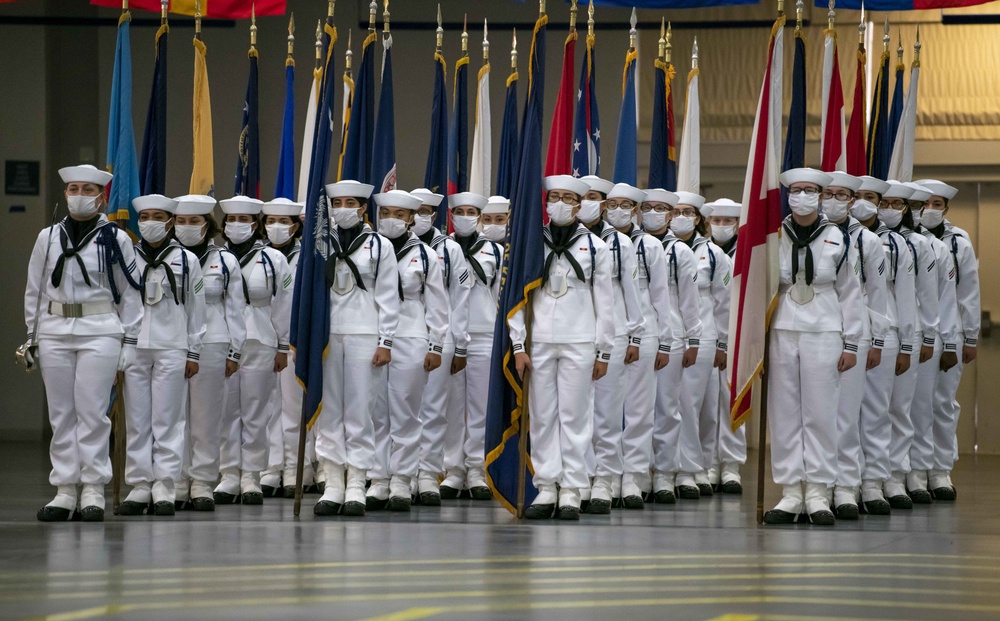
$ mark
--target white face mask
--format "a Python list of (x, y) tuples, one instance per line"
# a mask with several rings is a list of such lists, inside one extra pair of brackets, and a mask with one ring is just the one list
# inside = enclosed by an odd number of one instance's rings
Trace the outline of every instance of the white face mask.
[(643, 228), (647, 231), (658, 231), (664, 228), (666, 221), (666, 213), (653, 211), (652, 211), (642, 213), (642, 222)]
[(796, 195), (788, 194), (788, 203), (791, 210), (794, 214), (801, 216), (807, 216), (817, 211), (819, 203), (819, 194), (811, 194), (801, 193)]
[(252, 223), (230, 222), (225, 223), (225, 233), (230, 242), (234, 244), (240, 244), (245, 242), (250, 239), (254, 232)]
[(96, 214), (98, 210), (97, 202), (98, 196), (90, 196), (75, 195), (67, 197), (67, 206), (70, 213), (79, 218), (88, 219)]
[(924, 208), (921, 213), (920, 222), (927, 228), (933, 229), (941, 225), (944, 220), (944, 210), (939, 210)]
[(290, 225), (275, 223), (273, 224), (266, 225), (266, 230), (268, 238), (273, 246), (281, 246), (287, 243), (291, 238), (290, 230), (292, 225)]
[(483, 226), (483, 235), (488, 239), (494, 242), (501, 242), (505, 239), (506, 235), (507, 226), (499, 224), (489, 224)]
[(737, 225), (712, 225), (711, 228), (713, 240), (721, 244), (728, 243), (736, 235), (737, 229)]
[(673, 233), (677, 235), (687, 235), (693, 232), (695, 227), (695, 218), (690, 216), (674, 216), (670, 222), (670, 228)]
[(407, 230), (407, 224), (405, 221), (395, 218), (379, 218), (378, 231), (380, 234), (390, 239), (395, 239), (405, 234)]
[(562, 201), (550, 202), (547, 205), (547, 213), (552, 223), (562, 226), (570, 224), (574, 220), (573, 211), (574, 207)]
[(921, 216), (921, 212), (918, 211), (916, 212), (911, 211), (912, 216), (914, 223), (915, 228), (924, 223)]
[(157, 243), (163, 240), (167, 235), (170, 230), (166, 227), (167, 223), (153, 220), (139, 222), (139, 230), (142, 238), (149, 243)]
[(452, 220), (455, 231), (459, 236), (468, 236), (477, 233), (477, 229), (479, 220), (478, 216), (453, 216)]
[(889, 229), (894, 229), (900, 225), (903, 215), (902, 211), (886, 208), (878, 208), (878, 217)]
[(832, 198), (830, 199), (824, 199), (822, 203), (823, 212), (832, 222), (841, 222), (848, 217), (848, 201)]
[(583, 200), (581, 203), (581, 207), (577, 215), (578, 220), (583, 223), (588, 223), (598, 220), (600, 216), (601, 201)]
[(851, 209), (851, 214), (858, 220), (863, 222), (868, 220), (877, 215), (878, 211), (878, 207), (869, 201), (862, 199), (857, 199)]
[(204, 238), (204, 225), (176, 225), (174, 228), (175, 236), (180, 243), (187, 247), (195, 246), (201, 243)]
[(630, 224), (632, 215), (631, 210), (619, 208), (615, 208), (613, 209), (608, 209), (605, 213), (605, 218), (610, 225), (619, 228), (625, 228)]
[[(418, 236), (425, 234), (433, 227), (433, 215), (422, 215), (416, 214), (411, 230)], [(456, 229), (457, 231), (457, 224)]]
[(344, 229), (350, 229), (357, 225), (360, 221), (360, 218), (358, 214), (358, 209), (354, 208), (332, 208), (330, 211), (331, 217), (339, 228)]

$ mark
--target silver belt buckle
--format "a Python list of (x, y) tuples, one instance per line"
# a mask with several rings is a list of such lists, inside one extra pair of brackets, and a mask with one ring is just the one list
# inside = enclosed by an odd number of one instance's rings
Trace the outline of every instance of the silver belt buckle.
[(152, 305), (157, 303), (163, 298), (162, 284), (158, 281), (147, 281), (145, 284), (145, 297), (146, 303)]
[(334, 280), (333, 289), (334, 293), (341, 295), (345, 295), (351, 292), (354, 287), (354, 279), (349, 269), (346, 265), (341, 264), (337, 268)]

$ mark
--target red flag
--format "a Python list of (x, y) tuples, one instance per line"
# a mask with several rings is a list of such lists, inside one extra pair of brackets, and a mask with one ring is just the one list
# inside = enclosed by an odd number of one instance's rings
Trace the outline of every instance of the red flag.
[[(544, 169), (544, 176), (572, 173), (573, 131), (573, 121), (575, 97), (574, 80), (574, 62), (577, 33), (574, 28), (565, 39), (561, 79), (556, 101), (549, 138), (547, 154)], [(542, 213), (543, 223), (548, 223), (548, 215), (544, 209)]]
[(866, 55), (863, 45), (859, 45), (857, 53), (857, 60), (856, 79), (853, 106), (846, 139), (847, 157), (847, 173), (856, 176), (868, 175), (865, 133), (866, 124), (865, 113), (865, 75)]
[(844, 122), (844, 103), (837, 49), (837, 36), (835, 28), (825, 32), (823, 71), (823, 96), (821, 146), (821, 170), (828, 171), (846, 171), (846, 156)]
[[(286, 0), (255, 0), (251, 2), (244, 0), (201, 0), (201, 13), (204, 18), (250, 19), (252, 7), (257, 16), (264, 16), (283, 15), (286, 11)], [(193, 16), (195, 12), (195, 0), (170, 0), (168, 7), (170, 13)], [(161, 4), (159, 0), (129, 0), (129, 8), (145, 10), (159, 14), (161, 10)], [(89, 0), (92, 5), (116, 8), (121, 8), (122, 4), (121, 0)]]

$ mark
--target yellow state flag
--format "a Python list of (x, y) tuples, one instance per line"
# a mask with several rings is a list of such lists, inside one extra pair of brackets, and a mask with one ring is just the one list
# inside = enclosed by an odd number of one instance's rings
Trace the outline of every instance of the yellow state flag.
[(194, 38), (195, 54), (193, 110), (193, 165), (189, 193), (214, 196), (214, 176), (212, 122), (205, 44), (200, 39)]

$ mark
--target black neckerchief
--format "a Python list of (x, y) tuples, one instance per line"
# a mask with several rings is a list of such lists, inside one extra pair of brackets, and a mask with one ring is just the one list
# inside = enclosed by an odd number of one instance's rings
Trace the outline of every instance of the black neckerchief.
[(292, 238), (282, 246), (276, 246), (271, 243), (271, 247), (279, 252), (288, 259), (292, 256), (297, 248), (296, 240)]
[(459, 245), (467, 256), (468, 257), (474, 246), (478, 246), (480, 241), (485, 238), (475, 233), (467, 236), (461, 236), (455, 234), (454, 239)]
[(61, 281), (66, 260), (75, 258), (84, 280), (87, 286), (92, 286), (91, 280), (82, 258), (79, 253), (100, 230), (100, 216), (96, 216), (88, 221), (76, 221), (69, 217), (65, 218), (59, 227), (59, 236), (62, 252), (57, 260), (52, 273), (51, 280), (53, 287), (59, 287)]
[(185, 303), (185, 293), (182, 289), (180, 301), (178, 299), (176, 278), (167, 260), (172, 250), (182, 248), (177, 244), (171, 241), (166, 241), (158, 248), (153, 247), (143, 238), (136, 249), (146, 262), (146, 266), (143, 271), (140, 282), (144, 287), (150, 272), (166, 264), (165, 272), (175, 304)]
[(868, 230), (876, 234), (881, 236), (883, 230), (888, 233), (889, 229), (877, 218), (874, 218), (872, 224), (867, 226)]
[(455, 236), (456, 243), (460, 246), (467, 261), (479, 280), (484, 284), (488, 284), (484, 269), (476, 257), (479, 251), (489, 240), (482, 236), (473, 234), (466, 236)]
[(73, 246), (78, 247), (82, 244), (78, 243), (85, 238), (90, 233), (95, 230), (100, 220), (100, 215), (97, 215), (88, 220), (80, 221), (70, 218), (66, 218), (64, 222), (69, 240)]
[(551, 251), (545, 262), (543, 270), (543, 285), (547, 282), (552, 264), (559, 255), (565, 256), (573, 269), (579, 281), (586, 281), (582, 267), (570, 251), (577, 239), (589, 232), (585, 226), (575, 222), (568, 225), (561, 226), (550, 223), (548, 228), (543, 228), (543, 240), (545, 244)]
[(419, 240), (431, 246), (434, 240), (436, 235), (438, 232), (436, 228), (432, 227), (422, 234), (417, 236)]
[(599, 218), (594, 224), (589, 226), (585, 224), (584, 225), (591, 233), (601, 238), (605, 229), (605, 225), (604, 221)]
[(353, 227), (346, 229), (338, 227), (337, 230), (337, 234), (335, 237), (341, 248), (349, 248), (364, 229), (364, 223), (359, 223)]
[(823, 231), (829, 222), (825, 216), (819, 215), (810, 226), (800, 226), (791, 216), (787, 217), (784, 223), (784, 228), (787, 233), (792, 244), (792, 284), (796, 282), (798, 271), (798, 250), (805, 248), (805, 276), (807, 285), (811, 285), (814, 277), (814, 259), (810, 245)]
[(198, 258), (203, 268), (208, 257), (211, 241), (207, 235), (200, 243), (186, 248)]
[(333, 238), (334, 242), (331, 246), (331, 254), (327, 261), (326, 268), (326, 279), (328, 287), (332, 287), (335, 281), (336, 265), (337, 261), (342, 261), (346, 263), (353, 276), (358, 287), (363, 291), (367, 291), (357, 266), (350, 256), (362, 246), (369, 236), (370, 230), (366, 231), (363, 223), (349, 229), (338, 229), (338, 235)]
[(256, 237), (252, 237), (241, 244), (235, 244), (230, 241), (229, 249), (237, 258), (244, 268), (246, 264), (245, 259), (254, 252), (259, 241)]
[(945, 223), (942, 220), (942, 223), (933, 229), (925, 227), (931, 233), (937, 238), (941, 240), (946, 231)]
[(716, 244), (720, 246), (724, 253), (732, 257), (732, 253), (736, 246), (738, 236), (734, 234), (734, 237), (730, 240), (724, 244), (719, 244), (717, 241)]
[(669, 229), (665, 229), (663, 233), (657, 234), (651, 233), (647, 233), (662, 243), (668, 239), (668, 233)]
[(678, 238), (681, 242), (685, 243), (689, 248), (694, 249), (696, 245), (700, 245), (700, 241), (705, 239), (696, 232), (695, 231), (688, 240), (681, 239), (679, 236)]
[(394, 250), (397, 260), (397, 261), (401, 258), (403, 251), (407, 246), (407, 242), (413, 239), (417, 239), (419, 242), (419, 238), (412, 236), (408, 232), (396, 238), (390, 240)]

